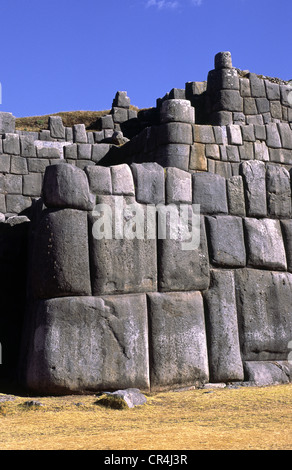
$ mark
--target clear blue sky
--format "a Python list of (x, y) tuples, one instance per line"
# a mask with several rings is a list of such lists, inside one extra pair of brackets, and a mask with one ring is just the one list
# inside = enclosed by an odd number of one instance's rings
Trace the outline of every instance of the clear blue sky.
[(12, 112), (16, 117), (49, 114), (61, 111), (110, 109), (116, 90), (126, 90), (133, 104), (141, 108), (155, 106), (156, 100), (174, 87), (183, 88), (187, 81), (206, 80), (208, 71), (213, 69), (214, 55), (220, 51), (231, 50), (235, 67), (270, 76), (274, 76), (287, 80), (292, 79), (291, 40), (292, 0), (81, 0), (1, 0), (0, 42), (1, 46), (0, 81), (2, 85), (2, 100), (0, 111)]

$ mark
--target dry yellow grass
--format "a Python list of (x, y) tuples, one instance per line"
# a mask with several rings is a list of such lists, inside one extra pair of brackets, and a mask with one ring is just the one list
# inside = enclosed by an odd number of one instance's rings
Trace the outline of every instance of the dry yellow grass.
[(250, 387), (246, 388), (214, 390), (193, 390), (181, 392), (168, 392), (149, 395), (147, 405), (127, 410), (113, 410), (101, 408), (95, 404), (97, 398), (93, 396), (43, 397), (37, 398), (44, 406), (34, 409), (26, 409), (21, 405), (30, 398), (17, 397), (12, 401), (0, 405), (0, 450), (199, 450), (288, 450), (292, 449), (292, 384), (261, 388)]

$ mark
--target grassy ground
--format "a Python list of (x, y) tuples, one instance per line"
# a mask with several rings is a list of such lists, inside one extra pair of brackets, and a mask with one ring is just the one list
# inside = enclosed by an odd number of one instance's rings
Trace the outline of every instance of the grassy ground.
[(249, 387), (235, 389), (197, 390), (159, 393), (147, 396), (147, 404), (133, 409), (125, 410), (109, 410), (96, 405), (97, 397), (93, 395), (79, 396), (33, 398), (44, 406), (28, 407), (23, 404), (32, 398), (14, 396), (11, 401), (0, 403), (0, 450), (199, 450), (292, 450), (292, 384), (261, 388)]

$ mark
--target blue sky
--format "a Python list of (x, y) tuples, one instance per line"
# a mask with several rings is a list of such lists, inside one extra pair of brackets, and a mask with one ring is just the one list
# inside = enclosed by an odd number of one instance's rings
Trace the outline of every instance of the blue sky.
[(291, 42), (292, 0), (81, 0), (1, 0), (0, 42), (1, 46), (0, 79), (2, 86), (2, 101), (0, 111), (12, 112), (16, 117), (49, 114), (61, 111), (110, 109), (116, 90), (127, 90), (132, 104), (141, 108), (155, 106), (156, 100), (174, 87), (183, 88), (187, 81), (204, 81), (214, 65), (214, 56), (217, 52), (228, 50), (232, 53), (233, 66), (253, 72), (288, 80), (292, 79)]

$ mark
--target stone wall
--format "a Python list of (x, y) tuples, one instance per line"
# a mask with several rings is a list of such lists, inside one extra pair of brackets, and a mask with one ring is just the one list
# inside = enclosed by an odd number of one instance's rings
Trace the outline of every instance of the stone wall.
[[(99, 120), (99, 131), (87, 132), (82, 124), (66, 129), (59, 117), (50, 117), (48, 130), (37, 133), (15, 132), (15, 119), (8, 113), (0, 114), (0, 202), (3, 221), (0, 225), (1, 244), (0, 271), (3, 278), (19, 246), (19, 256), (15, 265), (23, 268), (18, 284), (22, 295), (16, 308), (12, 307), (22, 339), (19, 353), (20, 363), (11, 360), (10, 369), (16, 371), (21, 383), (37, 393), (62, 393), (135, 387), (145, 390), (162, 390), (191, 385), (202, 386), (208, 382), (265, 385), (292, 381), (292, 366), (288, 359), (292, 336), (292, 258), (291, 187), (292, 147), (291, 110), (288, 99), (289, 86), (250, 74), (244, 74), (232, 67), (230, 53), (220, 53), (215, 58), (215, 69), (210, 72), (206, 82), (187, 82), (185, 89), (174, 89), (158, 100), (155, 108), (134, 113), (129, 107), (129, 99), (124, 91), (117, 93), (110, 113)], [(10, 345), (14, 327), (10, 322), (0, 343)], [(200, 233), (199, 245), (192, 249), (185, 248), (194, 233)], [(177, 237), (173, 237), (171, 217), (177, 222)], [(8, 314), (2, 313), (0, 325), (7, 325)], [(8, 312), (10, 306), (1, 301), (1, 312)], [(12, 227), (18, 226), (17, 236), (12, 237)], [(187, 220), (181, 217), (185, 207), (189, 216)], [(165, 237), (160, 235), (165, 222)], [(7, 283), (15, 288), (9, 275)]]

